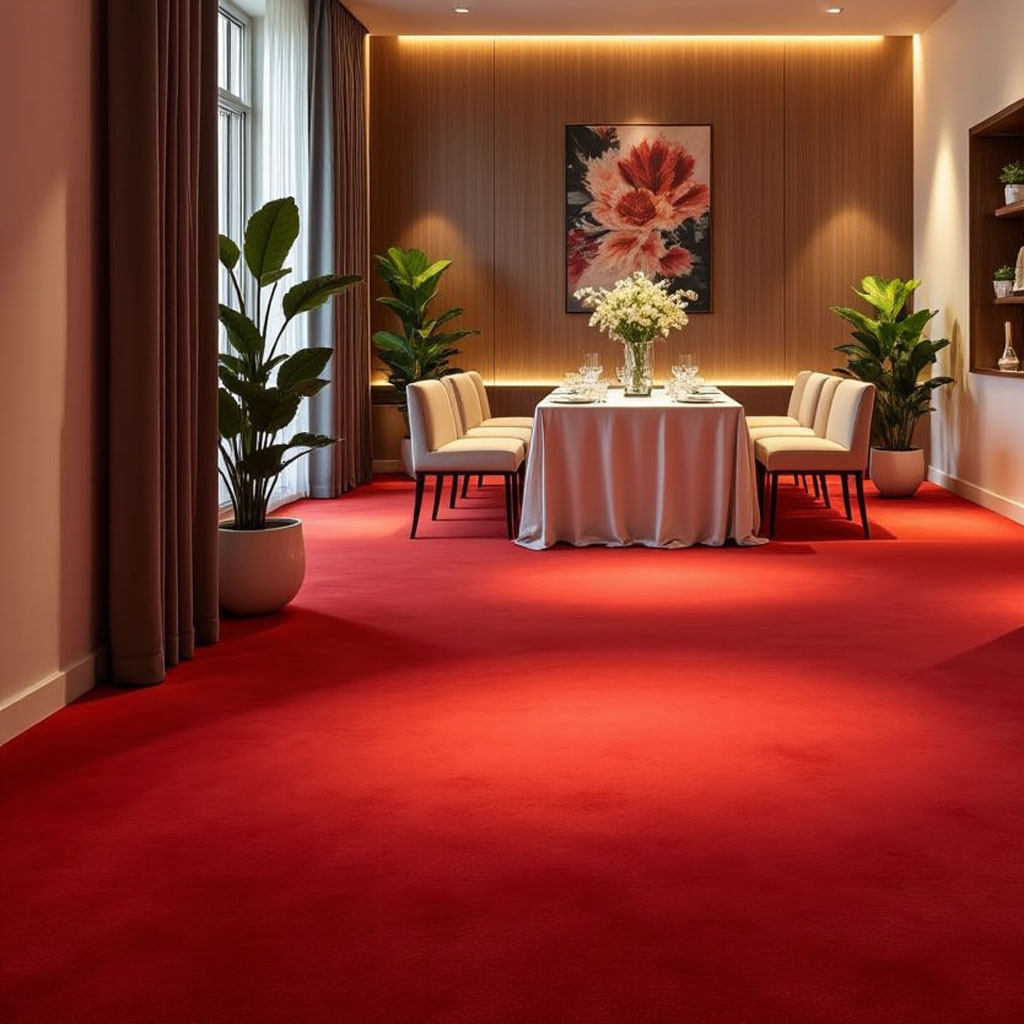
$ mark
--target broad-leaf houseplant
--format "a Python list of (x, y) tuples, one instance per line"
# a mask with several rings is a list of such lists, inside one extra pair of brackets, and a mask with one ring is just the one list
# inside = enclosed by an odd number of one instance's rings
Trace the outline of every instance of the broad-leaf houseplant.
[[(436, 314), (432, 309), (442, 276), (453, 261), (446, 259), (431, 262), (421, 249), (390, 247), (385, 255), (374, 256), (378, 271), (391, 293), (377, 298), (377, 302), (387, 307), (398, 320), (398, 330), (378, 330), (371, 336), (379, 357), (388, 369), (388, 381), (396, 390), (396, 403), (403, 417), (408, 439), (408, 415), (406, 391), (409, 384), (420, 380), (435, 379), (460, 371), (450, 361), (461, 352), (455, 345), (464, 338), (479, 334), (479, 330), (466, 328), (444, 329), (454, 320), (461, 316), (465, 310), (456, 307)], [(403, 460), (408, 463), (408, 440), (403, 442)]]
[(271, 314), (280, 285), (292, 271), (284, 265), (299, 233), (299, 212), (293, 197), (271, 200), (248, 219), (242, 247), (221, 234), (219, 259), (230, 281), (234, 302), (219, 305), (220, 320), (233, 351), (219, 354), (219, 392), (220, 472), (232, 504), (233, 519), (222, 524), (220, 534), (220, 572), (221, 602), (226, 611), (253, 615), (278, 609), (295, 595), (305, 573), (300, 520), (292, 518), (268, 518), (268, 503), (283, 469), (314, 449), (336, 444), (337, 438), (302, 431), (286, 436), (303, 400), (317, 393), (329, 382), (321, 376), (334, 351), (329, 347), (306, 347), (289, 355), (278, 350), (292, 320), (320, 306), (361, 279), (358, 275), (324, 275), (292, 285), (282, 296), (280, 326), (273, 329)]
[(924, 452), (914, 445), (914, 432), (920, 418), (932, 410), (931, 400), (934, 390), (955, 382), (949, 376), (922, 376), (937, 360), (937, 354), (949, 345), (948, 339), (928, 340), (922, 334), (937, 312), (929, 309), (907, 312), (907, 303), (921, 282), (870, 276), (862, 280), (860, 290), (853, 290), (876, 311), (873, 317), (848, 307), (832, 307), (835, 313), (852, 325), (853, 342), (836, 347), (849, 358), (847, 366), (836, 370), (838, 374), (872, 383), (876, 389), (871, 466), (872, 479), (884, 497), (907, 497), (915, 492), (924, 478)]

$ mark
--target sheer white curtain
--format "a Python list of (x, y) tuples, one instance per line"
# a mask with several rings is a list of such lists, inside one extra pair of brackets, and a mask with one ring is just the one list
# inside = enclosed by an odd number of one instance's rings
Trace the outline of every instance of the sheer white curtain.
[[(266, 0), (264, 35), (262, 165), (261, 174), (263, 201), (289, 195), (294, 196), (300, 210), (301, 232), (288, 260), (293, 272), (281, 282), (271, 321), (270, 337), (274, 337), (280, 325), (280, 297), (287, 288), (308, 276), (307, 218), (309, 211), (308, 107), (308, 0)], [(302, 458), (285, 469), (271, 498), (274, 506), (309, 494), (308, 459)], [(278, 351), (293, 352), (308, 345), (306, 318), (300, 316), (291, 322)], [(308, 402), (304, 402), (297, 421), (289, 428), (290, 432), (308, 429)]]

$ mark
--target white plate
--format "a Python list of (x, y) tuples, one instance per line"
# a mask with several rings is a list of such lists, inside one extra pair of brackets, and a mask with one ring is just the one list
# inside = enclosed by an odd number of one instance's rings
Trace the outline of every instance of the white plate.
[(675, 399), (674, 401), (692, 404), (713, 404), (718, 401), (717, 396), (711, 395), (696, 394), (683, 396)]
[(563, 395), (555, 394), (550, 397), (552, 402), (560, 404), (592, 404), (594, 400), (580, 396), (564, 394)]

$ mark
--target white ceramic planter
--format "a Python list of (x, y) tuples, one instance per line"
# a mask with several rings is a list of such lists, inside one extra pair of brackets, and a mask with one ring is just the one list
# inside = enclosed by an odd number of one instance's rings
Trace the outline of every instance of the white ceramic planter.
[(260, 530), (234, 530), (229, 523), (222, 524), (219, 530), (219, 573), (220, 603), (223, 610), (231, 615), (248, 616), (267, 614), (278, 610), (295, 597), (304, 580), (305, 560), (301, 520), (292, 518), (267, 519), (267, 528)]
[(889, 451), (872, 447), (870, 477), (883, 498), (904, 498), (912, 496), (923, 482), (925, 475), (924, 449), (917, 448), (906, 451)]
[(1024, 184), (1012, 184), (1004, 186), (1005, 202), (1008, 205), (1024, 200)]
[(996, 298), (1005, 298), (1012, 294), (1014, 282), (1005, 280), (993, 280), (993, 287)]

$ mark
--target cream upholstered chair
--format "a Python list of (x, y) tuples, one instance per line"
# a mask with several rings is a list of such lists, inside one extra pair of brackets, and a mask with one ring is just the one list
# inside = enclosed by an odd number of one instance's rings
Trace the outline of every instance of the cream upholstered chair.
[(434, 500), (432, 518), (437, 518), (444, 477), (471, 474), (495, 474), (504, 477), (507, 528), (509, 538), (513, 538), (518, 517), (519, 475), (525, 456), (523, 441), (513, 438), (491, 437), (459, 437), (455, 414), (446, 387), (439, 380), (425, 380), (408, 385), (407, 393), (412, 459), (416, 483), (414, 510), (410, 537), (415, 538), (421, 508), (426, 476), (435, 476)]
[(800, 423), (799, 414), (803, 397), (808, 381), (812, 375), (812, 371), (803, 370), (796, 375), (788, 406), (786, 416), (747, 416), (746, 421), (749, 428), (776, 426), (810, 426), (810, 423)]
[[(528, 455), (530, 441), (532, 437), (532, 420), (529, 426), (517, 425), (517, 421), (525, 419), (521, 417), (502, 418), (498, 420), (484, 418), (478, 390), (469, 372), (462, 372), (443, 376), (442, 381), (448, 391), (455, 413), (458, 436), (477, 437), (512, 437), (522, 441)], [(459, 480), (453, 476), (448, 507), (454, 508)], [(465, 474), (462, 483), (462, 498), (467, 496), (470, 474)], [(482, 485), (482, 476), (478, 474), (478, 485)]]
[(778, 478), (780, 474), (811, 474), (823, 476), (838, 475), (841, 479), (847, 518), (852, 519), (848, 478), (853, 477), (855, 481), (860, 513), (865, 536), (870, 537), (864, 497), (863, 480), (868, 458), (875, 389), (872, 384), (844, 379), (835, 388), (824, 436), (785, 436), (765, 437), (753, 442), (762, 497), (766, 481), (770, 486), (769, 536), (774, 533), (776, 514)]
[(467, 371), (467, 375), (477, 389), (481, 410), (482, 418), (481, 425), (501, 427), (505, 426), (516, 427), (525, 427), (532, 430), (533, 422), (532, 417), (522, 416), (496, 417), (492, 416), (486, 387), (480, 374), (476, 371)]
[[(818, 391), (816, 383), (808, 394), (818, 393), (811, 426), (802, 426), (779, 422), (775, 425), (754, 426), (749, 428), (750, 439), (755, 442), (763, 438), (781, 436), (812, 436), (825, 437), (830, 412), (836, 389), (844, 378), (828, 374)], [(831, 507), (830, 496), (826, 482), (819, 474), (812, 477), (815, 497), (823, 497), (827, 507)], [(798, 416), (807, 416), (809, 403), (800, 405), (797, 410)], [(805, 491), (807, 488), (807, 474), (801, 474)], [(779, 421), (789, 418), (777, 417)]]

